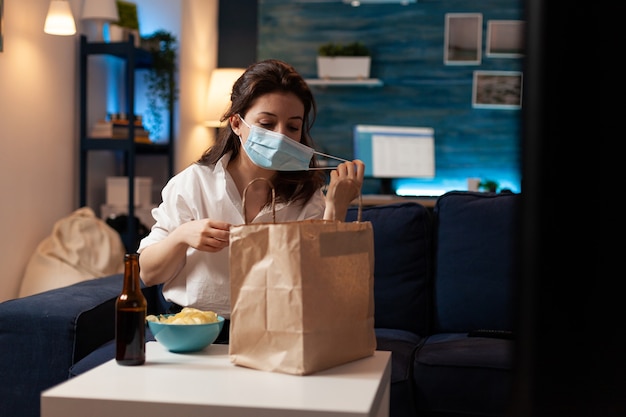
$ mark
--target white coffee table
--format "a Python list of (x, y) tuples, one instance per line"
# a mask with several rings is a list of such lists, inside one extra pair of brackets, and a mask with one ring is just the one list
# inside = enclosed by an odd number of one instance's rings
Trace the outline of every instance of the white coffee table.
[(307, 376), (299, 376), (248, 369), (234, 365), (228, 359), (228, 345), (211, 345), (202, 352), (179, 354), (169, 352), (156, 342), (147, 342), (146, 347), (146, 363), (141, 366), (120, 366), (113, 360), (47, 390), (41, 394), (41, 417), (136, 417), (209, 416), (232, 417), (290, 417), (355, 416), (388, 417), (389, 411), (391, 352), (376, 351), (374, 355)]

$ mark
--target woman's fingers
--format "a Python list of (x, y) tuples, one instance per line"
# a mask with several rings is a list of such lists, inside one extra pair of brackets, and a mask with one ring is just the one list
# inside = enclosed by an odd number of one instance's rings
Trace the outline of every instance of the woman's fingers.
[(207, 219), (205, 228), (202, 234), (203, 238), (203, 243), (205, 243), (207, 251), (214, 252), (221, 250), (229, 245), (229, 233), (230, 224), (228, 223)]
[[(344, 179), (352, 181), (354, 185), (357, 189), (357, 194), (360, 190), (363, 182), (364, 174), (364, 163), (359, 160), (356, 160), (348, 162), (344, 162), (338, 166), (335, 171), (331, 172), (331, 179), (340, 180), (344, 180)], [(333, 176), (333, 172), (335, 174), (333, 178)]]
[(359, 160), (353, 160), (355, 161), (344, 162), (338, 165), (336, 169), (331, 172), (331, 177), (329, 186), (330, 194), (330, 198), (333, 200), (340, 199), (350, 202), (359, 195), (362, 186), (364, 175), (364, 163)]
[(230, 224), (225, 222), (217, 221), (210, 219), (202, 219), (185, 223), (179, 227), (181, 233), (184, 233), (186, 243), (190, 246), (198, 250), (209, 252), (216, 252), (221, 250), (229, 245)]

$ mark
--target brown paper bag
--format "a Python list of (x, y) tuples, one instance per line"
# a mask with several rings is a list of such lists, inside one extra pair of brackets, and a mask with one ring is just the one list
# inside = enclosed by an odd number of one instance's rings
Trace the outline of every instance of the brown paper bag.
[(374, 265), (373, 229), (370, 222), (351, 222), (310, 220), (297, 222), (236, 225), (230, 229), (231, 313), (229, 355), (231, 363), (255, 369), (301, 375), (306, 375), (371, 355), (375, 352), (373, 277)]

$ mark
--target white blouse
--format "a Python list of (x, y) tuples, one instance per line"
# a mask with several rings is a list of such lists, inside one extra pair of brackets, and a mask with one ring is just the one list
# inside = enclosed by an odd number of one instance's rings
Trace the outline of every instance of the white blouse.
[[(213, 167), (194, 163), (170, 179), (162, 191), (162, 203), (151, 211), (156, 222), (149, 233), (140, 243), (138, 252), (153, 244), (162, 240), (179, 225), (192, 220), (210, 218), (236, 225), (245, 223), (242, 204), (242, 199), (232, 178), (226, 168), (231, 155), (225, 155)], [(228, 247), (216, 253), (204, 252), (188, 247), (186, 257), (186, 263), (178, 274), (164, 283), (163, 292), (165, 299), (180, 305), (193, 307), (204, 310), (211, 310), (228, 319), (230, 314), (229, 252)], [(275, 207), (276, 222), (280, 222), (322, 218), (325, 207), (324, 195), (321, 189), (304, 206), (297, 204), (286, 205), (277, 203)], [(253, 223), (272, 221), (271, 210), (266, 207), (253, 219)]]

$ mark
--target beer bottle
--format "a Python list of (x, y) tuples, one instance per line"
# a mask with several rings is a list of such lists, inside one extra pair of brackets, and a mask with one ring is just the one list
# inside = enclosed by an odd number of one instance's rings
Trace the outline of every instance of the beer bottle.
[(115, 321), (116, 358), (117, 364), (130, 366), (145, 364), (145, 342), (147, 303), (141, 289), (139, 273), (138, 253), (127, 253), (124, 257), (125, 266), (123, 288), (116, 300), (115, 307), (116, 312)]

